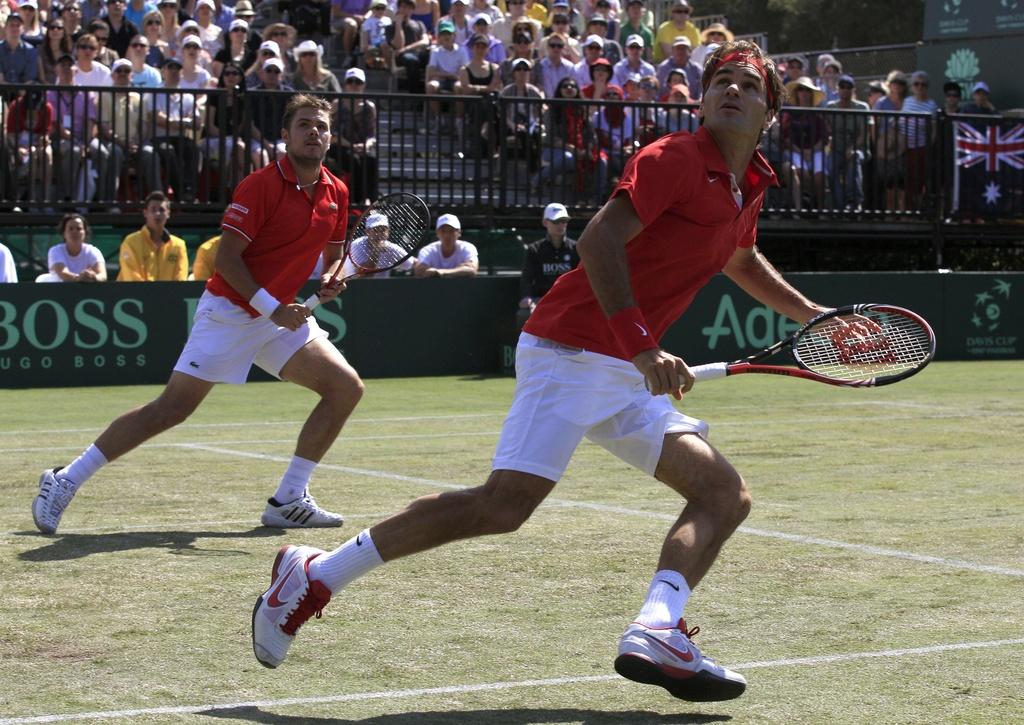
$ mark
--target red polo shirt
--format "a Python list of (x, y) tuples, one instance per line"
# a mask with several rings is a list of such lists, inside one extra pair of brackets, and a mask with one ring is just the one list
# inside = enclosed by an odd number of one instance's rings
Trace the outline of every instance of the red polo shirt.
[[(733, 196), (729, 170), (712, 136), (702, 126), (695, 135), (683, 132), (665, 136), (644, 148), (630, 160), (613, 195), (626, 193), (645, 228), (626, 246), (633, 294), (656, 340), (683, 314), (697, 293), (713, 275), (721, 271), (738, 247), (752, 247), (756, 240), (756, 224), (766, 186), (776, 183), (774, 171), (758, 151), (745, 171), (746, 192), (741, 210)], [(582, 265), (558, 278), (550, 292), (545, 295), (523, 329), (530, 334), (614, 357), (624, 358), (597, 300)]]
[[(281, 303), (293, 303), (299, 290), (309, 277), (328, 243), (341, 244), (345, 241), (349, 207), (349, 192), (344, 183), (323, 167), (313, 200), (300, 188), (289, 158), (285, 155), (276, 162), (250, 174), (237, 187), (222, 220), (222, 229), (239, 233), (250, 241), (241, 256), (254, 279)], [(215, 272), (205, 287), (213, 294), (225, 297), (245, 309), (254, 317), (260, 315), (227, 282), (220, 274)]]

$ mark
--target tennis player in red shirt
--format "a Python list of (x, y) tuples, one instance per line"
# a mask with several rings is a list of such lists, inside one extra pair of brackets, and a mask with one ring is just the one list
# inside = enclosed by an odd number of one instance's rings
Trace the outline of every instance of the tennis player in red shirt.
[(751, 497), (743, 480), (727, 459), (707, 442), (707, 424), (677, 411), (665, 394), (678, 398), (694, 384), (686, 361), (659, 348), (658, 340), (714, 274), (724, 272), (755, 298), (801, 323), (824, 310), (793, 289), (756, 249), (756, 223), (766, 187), (775, 182), (774, 172), (756, 149), (763, 133), (776, 118), (784, 90), (773, 63), (751, 42), (723, 44), (709, 59), (703, 74), (702, 126), (696, 134), (676, 133), (642, 148), (628, 165), (611, 198), (589, 224), (577, 243), (582, 265), (559, 278), (526, 324), (517, 352), (517, 386), (487, 481), (482, 487), (427, 496), (328, 553), (306, 546), (285, 546), (277, 556), (271, 587), (260, 597), (252, 616), (255, 657), (270, 668), (281, 664), (299, 626), (328, 603), (331, 596), (377, 565), (458, 539), (516, 531), (553, 489), (583, 436), (666, 484), (686, 500), (686, 506), (664, 541), (645, 603), (620, 640), (615, 669), (630, 680), (662, 686), (678, 698), (700, 702), (737, 698), (747, 686), (743, 677), (706, 658), (691, 640), (683, 618), (684, 605), (724, 543), (749, 512)]
[[(37, 527), (45, 533), (55, 533), (63, 512), (80, 486), (101, 467), (152, 437), (182, 422), (196, 409), (216, 383), (244, 383), (253, 363), (275, 376), (318, 392), (320, 400), (302, 428), (293, 458), (261, 517), (263, 525), (279, 527), (317, 527), (342, 526), (342, 516), (322, 509), (307, 491), (313, 468), (330, 447), (362, 395), (363, 383), (303, 305), (295, 303), (296, 294), (323, 256), (321, 300), (334, 299), (344, 286), (325, 286), (341, 258), (346, 232), (349, 196), (347, 187), (321, 164), (330, 145), (331, 105), (322, 99), (299, 94), (291, 99), (284, 110), (282, 135), (287, 145), (285, 156), (241, 181), (224, 216), (215, 272), (199, 302), (190, 336), (163, 392), (156, 400), (120, 416), (71, 465), (44, 470), (32, 509)], [(208, 518), (203, 506), (196, 506), (196, 513)]]

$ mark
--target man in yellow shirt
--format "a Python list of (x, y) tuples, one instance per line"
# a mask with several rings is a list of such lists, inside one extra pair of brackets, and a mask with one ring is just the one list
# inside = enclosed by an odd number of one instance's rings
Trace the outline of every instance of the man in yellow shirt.
[(217, 235), (206, 241), (197, 248), (190, 279), (197, 281), (205, 281), (212, 277), (215, 270), (215, 260), (221, 236)]
[(671, 5), (670, 19), (662, 23), (659, 27), (656, 34), (653, 59), (656, 64), (671, 56), (671, 49), (673, 41), (679, 36), (685, 36), (690, 39), (692, 48), (697, 48), (700, 43), (700, 34), (695, 24), (690, 20), (693, 10), (688, 0), (677, 0)]
[(117, 281), (186, 281), (188, 274), (188, 256), (184, 240), (168, 233), (165, 228), (170, 215), (170, 202), (163, 192), (153, 191), (146, 197), (144, 211), (145, 224), (139, 231), (128, 235), (123, 241), (119, 253), (120, 267)]

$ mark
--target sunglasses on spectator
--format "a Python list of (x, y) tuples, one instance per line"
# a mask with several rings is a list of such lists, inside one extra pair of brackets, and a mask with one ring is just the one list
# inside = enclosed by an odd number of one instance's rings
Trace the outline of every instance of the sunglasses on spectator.
[(265, 69), (265, 73), (270, 74), (279, 74), (283, 71), (274, 67), (272, 67), (270, 68)]
[(240, 76), (243, 74), (238, 70), (233, 69), (223, 70), (222, 76)]
[(62, 12), (80, 13), (81, 9), (76, 5), (71, 5), (64, 8)]
[(269, 49), (266, 49), (260, 52), (262, 56), (273, 57), (277, 57), (277, 55), (274, 51)]
[(672, 10), (672, 14), (683, 14), (688, 15), (690, 14), (690, 10), (681, 8), (677, 9)]
[(52, 30), (63, 30), (65, 29), (63, 25), (52, 25), (47, 29)]
[(270, 37), (285, 37), (289, 35), (288, 31), (284, 30), (277, 30), (270, 34)]
[(161, 25), (163, 24), (162, 20), (156, 19), (153, 19), (146, 21), (145, 25)]
[(238, 27), (231, 29), (230, 33), (231, 32), (246, 32), (246, 29), (242, 27)]
[(638, 87), (642, 89), (649, 90), (656, 89), (656, 87), (653, 83), (649, 82), (641, 82)]
[(131, 73), (131, 69), (127, 68), (120, 68), (112, 72), (114, 75), (118, 75)]
[(916, 81), (911, 84), (916, 87), (928, 87), (929, 83), (918, 81)]
[(131, 44), (130, 42), (130, 47), (135, 48), (144, 48), (144, 49), (149, 47), (149, 43), (136, 42), (132, 42)]
[(567, 90), (574, 91), (579, 90), (578, 86), (570, 84), (567, 84), (562, 87), (562, 90)]
[(562, 43), (549, 43), (548, 46), (549, 48), (560, 49), (564, 48), (566, 46)]
[(345, 84), (348, 85), (364, 85), (364, 81), (360, 80), (356, 78), (351, 78), (347, 80), (346, 79)]
[(845, 83), (840, 83), (839, 82), (838, 87), (842, 89), (852, 89), (855, 87), (851, 84)]
[(83, 50), (87, 50), (94, 51), (98, 50), (98, 46), (94, 45), (80, 45), (79, 44), (78, 49)]

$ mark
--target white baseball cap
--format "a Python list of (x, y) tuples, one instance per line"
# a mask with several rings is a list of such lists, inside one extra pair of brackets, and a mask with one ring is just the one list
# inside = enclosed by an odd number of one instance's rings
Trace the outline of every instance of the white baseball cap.
[(202, 7), (206, 7), (213, 11), (217, 10), (216, 9), (215, 4), (212, 0), (199, 0), (195, 5), (195, 13), (198, 13), (198, 10)]
[(267, 40), (262, 42), (259, 47), (259, 51), (270, 50), (274, 52), (277, 57), (280, 57), (281, 53), (279, 44), (275, 41), (271, 40)]
[(132, 62), (126, 58), (121, 58), (114, 61), (111, 67), (111, 71), (115, 71), (123, 67), (132, 68)]
[(347, 69), (344, 75), (344, 80), (348, 80), (352, 78), (355, 78), (361, 82), (365, 83), (366, 79), (365, 72), (361, 69), (357, 67)]
[(461, 230), (461, 224), (457, 216), (453, 214), (444, 214), (439, 216), (436, 223), (436, 229), (439, 229), (445, 225), (453, 227), (454, 229)]
[(672, 47), (681, 46), (685, 46), (692, 49), (692, 43), (687, 36), (678, 36), (674, 38), (672, 43)]
[(235, 18), (237, 19), (232, 20), (229, 27), (229, 31), (241, 28), (248, 31), (249, 27), (249, 23), (245, 20), (240, 18)]
[(476, 15), (473, 19), (472, 24), (474, 25), (480, 22), (485, 22), (489, 27), (492, 23), (492, 19), (489, 14), (485, 13), (481, 13)]
[(386, 227), (389, 225), (389, 221), (386, 215), (378, 212), (373, 212), (366, 218), (365, 227), (367, 229), (371, 229), (379, 227)]
[(603, 49), (605, 40), (600, 36), (596, 34), (592, 34), (587, 37), (584, 45), (587, 46), (597, 45)]
[(279, 70), (283, 72), (284, 70), (284, 64), (280, 59), (276, 58), (269, 58), (263, 63), (262, 68), (265, 70), (271, 67), (275, 67)]
[(571, 218), (565, 205), (560, 203), (550, 203), (545, 208), (543, 214), (543, 219), (546, 221), (554, 221)]
[(633, 34), (628, 36), (625, 44), (627, 48), (628, 47), (634, 45), (638, 45), (642, 48), (646, 46), (643, 37), (638, 34)]
[(190, 46), (202, 47), (202, 42), (198, 36), (190, 35), (182, 41), (182, 47)]

